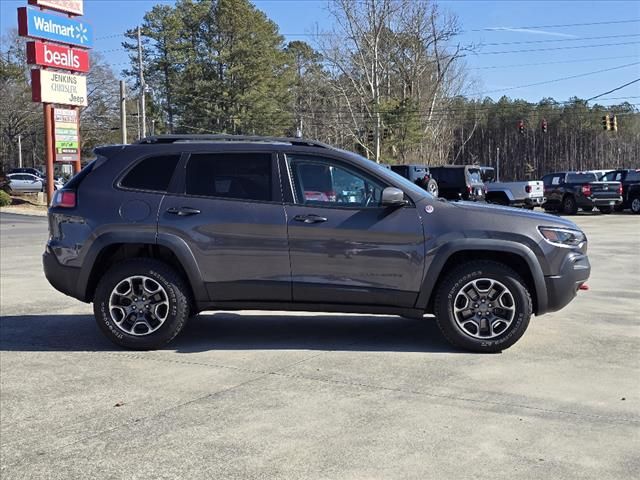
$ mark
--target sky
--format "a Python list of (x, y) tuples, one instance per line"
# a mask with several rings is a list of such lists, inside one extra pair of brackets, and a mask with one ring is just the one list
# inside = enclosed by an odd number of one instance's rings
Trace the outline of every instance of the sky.
[[(489, 96), (497, 100), (503, 95), (535, 102), (549, 96), (561, 102), (572, 97), (589, 98), (615, 88), (640, 77), (640, 1), (589, 1), (443, 0), (438, 2), (442, 10), (457, 15), (463, 33), (455, 39), (463, 45), (476, 44), (476, 53), (465, 58), (472, 82), (467, 95), (472, 96)], [(127, 57), (121, 47), (122, 33), (140, 23), (145, 12), (158, 3), (174, 4), (172, 1), (142, 0), (85, 0), (85, 19), (93, 25), (96, 38), (95, 51), (100, 52), (118, 75), (126, 65)], [(327, 0), (253, 0), (254, 4), (276, 23), (286, 40), (303, 40), (313, 45), (317, 37), (314, 32), (330, 30), (332, 23), (327, 7)], [(27, 4), (26, 0), (0, 0), (0, 28), (3, 34), (16, 26), (16, 8)], [(625, 100), (640, 107), (640, 81), (630, 86), (605, 96), (598, 103), (615, 104)]]

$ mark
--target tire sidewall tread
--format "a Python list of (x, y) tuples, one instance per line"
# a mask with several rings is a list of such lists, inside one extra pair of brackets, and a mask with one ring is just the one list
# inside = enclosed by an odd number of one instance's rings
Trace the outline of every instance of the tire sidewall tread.
[[(517, 273), (507, 266), (498, 262), (488, 260), (484, 261), (480, 260), (471, 262), (458, 266), (441, 282), (437, 292), (434, 305), (436, 321), (444, 337), (455, 346), (467, 350), (483, 353), (495, 353), (507, 349), (518, 341), (526, 331), (532, 314), (532, 300), (524, 282)], [(517, 306), (516, 317), (505, 333), (493, 339), (482, 340), (472, 338), (462, 331), (453, 317), (453, 301), (462, 286), (472, 280), (484, 276), (498, 280), (507, 286), (513, 295)]]
[[(94, 298), (94, 313), (98, 326), (107, 337), (114, 343), (122, 347), (137, 350), (150, 350), (159, 348), (165, 345), (175, 338), (184, 327), (190, 315), (190, 303), (185, 282), (173, 269), (164, 263), (154, 259), (144, 258), (135, 258), (121, 261), (110, 268), (99, 281)], [(118, 328), (108, 311), (108, 304), (111, 293), (116, 284), (126, 277), (135, 275), (143, 275), (155, 279), (166, 290), (170, 307), (169, 314), (163, 325), (156, 331), (148, 335), (142, 336), (129, 335)]]

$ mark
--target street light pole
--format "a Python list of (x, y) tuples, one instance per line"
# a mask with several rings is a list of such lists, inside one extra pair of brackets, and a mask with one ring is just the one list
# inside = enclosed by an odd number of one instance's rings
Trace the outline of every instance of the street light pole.
[(143, 71), (142, 48), (141, 33), (141, 29), (139, 25), (137, 30), (138, 52), (138, 58), (140, 93), (141, 134), (140, 137), (142, 138), (146, 137), (146, 116), (145, 93), (145, 84)]
[(22, 147), (21, 136), (19, 133), (17, 137), (18, 143), (18, 165), (21, 169), (23, 165), (22, 154)]

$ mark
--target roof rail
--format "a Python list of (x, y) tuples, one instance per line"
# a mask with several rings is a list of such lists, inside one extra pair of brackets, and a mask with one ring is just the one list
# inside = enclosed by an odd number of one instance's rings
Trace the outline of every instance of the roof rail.
[(285, 137), (252, 136), (221, 134), (205, 134), (191, 135), (174, 134), (170, 135), (161, 135), (146, 137), (133, 143), (139, 145), (162, 144), (187, 143), (227, 142), (244, 142), (267, 143), (275, 143), (324, 148), (333, 148), (327, 144), (309, 139)]

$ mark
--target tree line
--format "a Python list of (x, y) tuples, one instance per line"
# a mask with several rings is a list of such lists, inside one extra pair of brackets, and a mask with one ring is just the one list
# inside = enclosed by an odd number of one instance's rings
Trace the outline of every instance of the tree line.
[[(141, 25), (148, 119), (154, 133), (221, 133), (290, 136), (298, 134), (357, 152), (377, 162), (395, 163), (495, 165), (499, 154), (502, 178), (538, 178), (550, 170), (640, 167), (640, 112), (631, 103), (605, 107), (576, 98), (561, 102), (546, 98), (537, 103), (508, 98), (478, 100), (464, 97), (473, 84), (463, 58), (478, 47), (458, 43), (459, 20), (429, 0), (329, 0), (332, 29), (313, 35), (314, 42), (285, 41), (276, 24), (248, 0), (177, 0), (174, 5), (159, 4), (149, 9)], [(22, 145), (36, 162), (39, 150), (37, 107), (28, 103), (27, 69), (17, 39), (3, 46), (0, 75), (4, 97), (22, 100), (6, 102), (10, 108), (0, 112), (1, 128), (0, 154), (4, 165), (15, 163), (16, 133), (21, 130), (30, 140)], [(89, 107), (83, 112), (83, 148), (87, 157), (95, 144), (119, 141), (117, 80), (111, 69), (99, 60), (90, 77)], [(137, 27), (126, 32), (123, 47), (130, 53), (131, 65), (123, 73), (134, 93), (138, 91)], [(617, 133), (603, 130), (601, 116), (614, 113), (618, 121)], [(129, 112), (135, 112), (136, 104), (132, 97)], [(523, 133), (517, 128), (520, 121), (525, 125)], [(135, 138), (135, 117), (131, 136)]]

